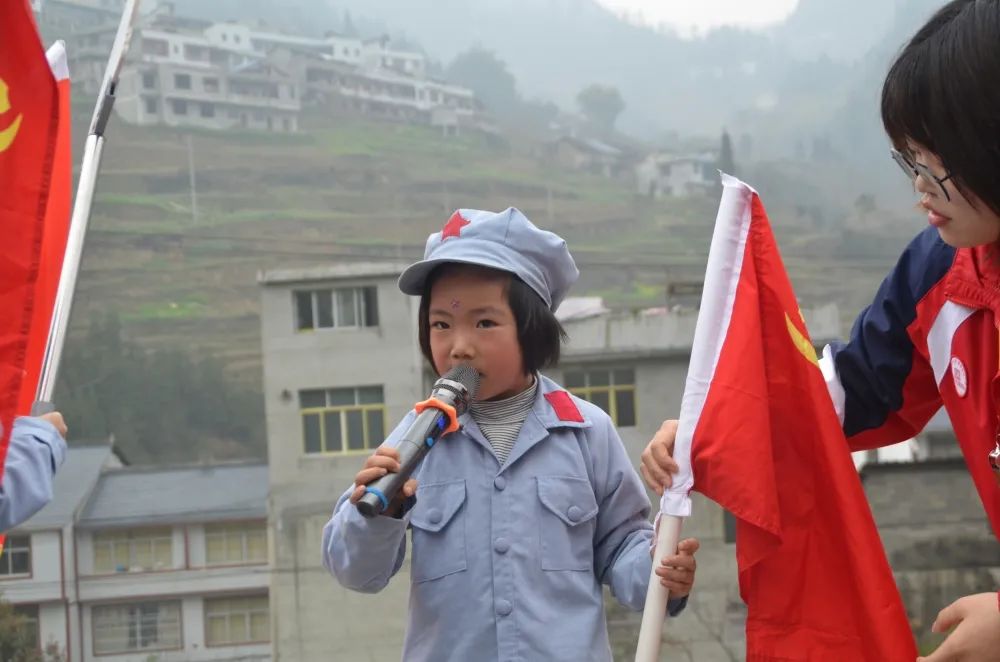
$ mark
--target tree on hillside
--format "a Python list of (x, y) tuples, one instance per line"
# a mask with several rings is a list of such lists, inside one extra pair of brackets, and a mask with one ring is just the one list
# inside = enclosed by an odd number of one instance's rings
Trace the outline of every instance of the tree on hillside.
[(345, 11), (341, 30), (345, 37), (358, 38), (360, 36), (349, 11)]
[(736, 176), (736, 169), (730, 135), (724, 128), (722, 134), (717, 166), (718, 169), (727, 174)]
[(625, 108), (625, 103), (618, 89), (613, 86), (598, 84), (592, 84), (579, 92), (576, 99), (580, 110), (595, 127), (606, 132), (612, 131), (617, 118)]
[(507, 115), (516, 110), (520, 102), (515, 78), (507, 69), (507, 65), (493, 52), (477, 47), (459, 54), (449, 65), (446, 72), (448, 80), (472, 89), (485, 106), (493, 112), (502, 115)]
[(113, 315), (93, 318), (86, 336), (71, 338), (66, 348), (55, 399), (72, 429), (72, 439), (83, 440), (105, 439), (112, 435), (126, 456), (138, 463), (171, 462), (263, 456), (265, 447), (261, 394), (227, 378), (219, 361), (209, 358), (196, 358), (180, 350), (146, 351), (123, 337), (119, 319)]

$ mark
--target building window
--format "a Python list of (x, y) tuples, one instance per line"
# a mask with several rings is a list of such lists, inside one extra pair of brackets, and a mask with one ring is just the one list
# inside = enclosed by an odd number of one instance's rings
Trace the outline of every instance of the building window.
[(144, 99), (145, 109), (147, 114), (156, 114), (158, 109), (157, 99), (151, 97), (147, 97)]
[(143, 88), (146, 89), (151, 89), (155, 88), (156, 84), (156, 77), (155, 73), (151, 72), (147, 72), (142, 74)]
[(0, 560), (0, 578), (7, 578), (31, 575), (31, 555), (30, 536), (8, 536), (5, 542)]
[(20, 648), (31, 650), (38, 650), (40, 645), (39, 609), (37, 604), (18, 604), (13, 606), (13, 611), (16, 618), (16, 622), (15, 626), (18, 631)]
[(150, 55), (165, 56), (169, 53), (167, 42), (162, 40), (148, 39), (143, 39), (143, 52)]
[(171, 102), (173, 113), (177, 115), (187, 115), (187, 102), (184, 100), (173, 99)]
[(214, 599), (206, 599), (204, 603), (206, 645), (213, 646), (244, 644), (268, 643), (270, 639), (269, 609), (268, 596), (233, 597)]
[(203, 103), (201, 106), (201, 117), (206, 118), (215, 118), (215, 107), (213, 104)]
[(218, 93), (220, 88), (219, 83), (219, 79), (214, 77), (205, 77), (203, 80), (203, 88), (205, 92), (214, 93)]
[(353, 328), (378, 326), (377, 292), (375, 287), (354, 287), (346, 288), (300, 291), (294, 293), (296, 324), (299, 331), (321, 328)]
[(173, 566), (173, 547), (172, 532), (169, 527), (114, 531), (95, 533), (93, 539), (94, 571), (98, 573), (127, 572), (139, 572), (165, 569)]
[(267, 563), (267, 549), (266, 526), (262, 521), (255, 523), (217, 524), (205, 525), (206, 545), (206, 565), (235, 565), (261, 563)]
[(376, 448), (384, 441), (386, 411), (382, 386), (366, 386), (368, 387), (303, 390), (299, 392), (305, 450), (307, 454), (359, 451)]
[(165, 601), (95, 606), (92, 610), (92, 624), (95, 655), (144, 651), (166, 650), (182, 648), (180, 601)]
[(203, 47), (190, 44), (186, 44), (184, 48), (184, 53), (185, 59), (196, 61), (203, 61), (208, 59), (207, 54), (207, 50)]
[(633, 369), (589, 369), (587, 370), (567, 370), (564, 376), (564, 385), (570, 392), (595, 404), (608, 413), (617, 427), (630, 427), (636, 425), (635, 388), (635, 374)]
[(174, 79), (175, 88), (181, 90), (191, 90), (191, 76), (188, 74), (175, 74)]

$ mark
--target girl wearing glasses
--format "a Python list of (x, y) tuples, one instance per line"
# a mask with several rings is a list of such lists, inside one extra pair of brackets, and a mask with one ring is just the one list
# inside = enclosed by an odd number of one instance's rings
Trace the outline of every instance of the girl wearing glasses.
[[(872, 449), (913, 438), (943, 405), (948, 413), (970, 473), (994, 532), (1000, 537), (1000, 295), (1000, 0), (954, 0), (940, 9), (905, 46), (890, 69), (883, 86), (881, 108), (883, 123), (894, 148), (890, 155), (912, 181), (929, 224), (904, 251), (893, 271), (885, 278), (873, 302), (857, 319), (849, 342), (826, 347), (821, 364), (852, 450)], [(1000, 660), (1000, 594), (994, 592), (965, 596), (941, 611), (932, 627), (935, 632), (954, 631), (925, 662)], [(670, 456), (677, 422), (667, 420), (643, 453), (641, 472), (650, 488), (662, 492), (676, 466)]]

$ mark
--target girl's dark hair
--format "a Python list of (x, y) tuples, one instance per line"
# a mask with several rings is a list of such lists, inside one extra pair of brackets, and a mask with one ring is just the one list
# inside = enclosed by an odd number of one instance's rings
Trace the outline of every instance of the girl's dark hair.
[(881, 113), (885, 130), (896, 148), (905, 152), (908, 138), (938, 155), (960, 191), (965, 194), (971, 191), (996, 213), (1000, 215), (1000, 0), (954, 0), (937, 11), (902, 50), (889, 70), (882, 90)]
[(445, 274), (461, 270), (475, 270), (508, 279), (506, 290), (507, 300), (516, 320), (518, 341), (523, 359), (523, 373), (532, 374), (545, 367), (556, 365), (559, 360), (562, 341), (566, 340), (567, 336), (559, 321), (537, 293), (516, 276), (504, 271), (471, 265), (448, 263), (433, 270), (426, 280), (420, 302), (418, 317), (418, 336), (422, 353), (432, 368), (436, 370), (430, 344), (429, 308), (433, 284)]

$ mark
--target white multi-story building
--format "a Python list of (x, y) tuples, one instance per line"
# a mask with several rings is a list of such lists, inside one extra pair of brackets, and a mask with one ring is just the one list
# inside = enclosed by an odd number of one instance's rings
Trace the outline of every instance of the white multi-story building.
[[(343, 590), (321, 566), (320, 535), (338, 497), (350, 486), (362, 463), (413, 405), (425, 397), (433, 378), (421, 355), (416, 336), (417, 298), (403, 296), (395, 285), (402, 265), (368, 264), (265, 272), (258, 277), (262, 288), (262, 336), (271, 497), (269, 524), (274, 541), (274, 566), (294, 570), (273, 574), (271, 588), (275, 659), (285, 662), (327, 659), (397, 660), (401, 649), (409, 586), (408, 565), (376, 597)], [(560, 314), (570, 338), (559, 367), (545, 372), (577, 394), (603, 407), (614, 419), (629, 455), (638, 463), (639, 454), (662, 420), (679, 412), (696, 316), (665, 311), (614, 314), (593, 300), (577, 305), (571, 299)], [(701, 538), (699, 585), (681, 627), (671, 629), (667, 651), (704, 662), (731, 660), (742, 647), (742, 625), (733, 546), (735, 525), (717, 506), (695, 495), (695, 515), (685, 525), (685, 533)], [(835, 338), (841, 328), (835, 305), (804, 312), (814, 339)], [(616, 627), (637, 625), (635, 617), (616, 617)]]
[(648, 156), (635, 167), (637, 193), (656, 198), (664, 196), (682, 197), (706, 192), (718, 186), (717, 164), (714, 157), (709, 154), (690, 156), (681, 156), (662, 153), (655, 153)]
[(482, 108), (471, 89), (430, 78), (406, 75), (390, 69), (371, 69), (355, 67), (315, 56), (298, 56), (275, 57), (294, 72), (295, 77), (303, 82), (306, 98), (312, 101), (328, 101), (338, 108), (377, 118), (443, 127), (451, 134), (463, 128), (486, 130), (487, 125), (482, 113)]
[(109, 448), (71, 448), (56, 480), (54, 500), (28, 522), (11, 532), (0, 560), (0, 589), (4, 598), (36, 623), (39, 646), (53, 645), (71, 661), (112, 660), (123, 662), (267, 661), (271, 659), (269, 589), (271, 569), (266, 528), (267, 466), (247, 463), (147, 469), (123, 467)]
[(253, 29), (246, 25), (237, 22), (213, 23), (203, 31), (206, 39), (220, 47), (227, 48), (234, 46), (251, 49), (259, 55), (264, 56), (276, 49), (286, 49), (296, 52), (316, 54), (329, 60), (356, 66), (360, 66), (371, 51), (361, 39), (330, 33), (322, 38), (314, 38)]
[[(240, 26), (224, 25), (230, 32), (213, 32), (211, 39), (200, 29), (200, 25), (171, 18), (155, 17), (134, 32), (127, 62), (121, 73), (114, 107), (117, 114), (130, 123), (141, 125), (187, 126), (211, 129), (248, 129), (287, 132), (298, 131), (301, 103), (298, 82), (254, 47), (248, 30)], [(74, 84), (93, 94), (99, 89), (116, 29), (112, 23), (78, 31), (70, 37), (69, 54), (72, 60)]]
[(425, 54), (413, 51), (405, 51), (391, 48), (389, 38), (384, 36), (378, 38), (368, 39), (363, 42), (362, 54), (362, 62), (366, 68), (372, 70), (383, 69), (397, 72), (408, 76), (419, 77), (425, 76), (427, 72), (427, 63)]
[[(391, 48), (387, 37), (365, 40), (334, 34), (316, 38), (257, 30), (238, 22), (212, 23), (156, 13), (142, 18), (133, 35), (129, 54), (116, 93), (115, 111), (128, 122), (140, 125), (186, 126), (210, 129), (249, 129), (286, 132), (297, 131), (303, 102), (332, 102), (335, 107), (375, 118), (435, 126), (450, 136), (466, 129), (495, 134), (496, 130), (472, 90), (427, 76), (427, 57), (420, 53)], [(115, 21), (96, 19), (66, 31), (75, 88), (94, 95), (99, 90), (117, 26)], [(66, 13), (48, 13), (54, 22)], [(52, 0), (68, 4), (77, 0)]]

